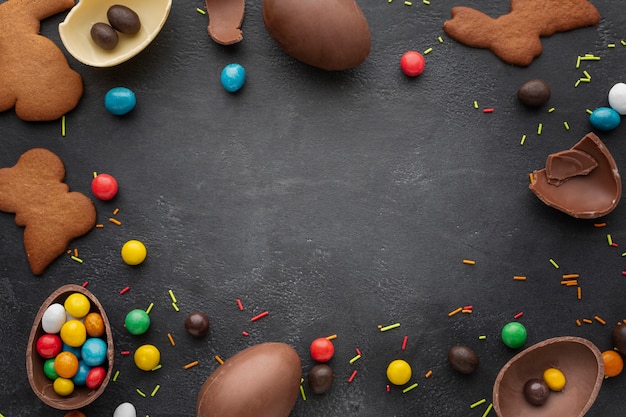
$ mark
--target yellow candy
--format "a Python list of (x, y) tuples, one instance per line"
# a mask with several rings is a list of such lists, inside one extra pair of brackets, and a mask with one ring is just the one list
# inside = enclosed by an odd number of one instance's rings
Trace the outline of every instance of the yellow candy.
[(138, 265), (142, 263), (145, 259), (147, 255), (147, 250), (143, 243), (137, 240), (129, 240), (124, 244), (122, 248), (121, 253), (122, 258), (126, 264), (131, 265)]
[(63, 396), (67, 396), (71, 394), (74, 390), (74, 384), (71, 379), (70, 379), (60, 377), (54, 380), (53, 386), (54, 390), (58, 395)]
[(79, 347), (85, 342), (87, 333), (84, 324), (78, 320), (69, 320), (61, 327), (60, 336), (63, 342), (72, 347)]
[(544, 371), (543, 376), (544, 381), (552, 391), (560, 391), (564, 388), (566, 383), (566, 379), (563, 373), (559, 370), (555, 368), (549, 368)]
[(64, 305), (65, 309), (72, 317), (79, 318), (85, 317), (89, 312), (91, 307), (89, 299), (84, 295), (80, 293), (73, 293), (65, 300)]
[(160, 351), (153, 345), (146, 344), (141, 346), (135, 351), (134, 358), (135, 363), (138, 368), (145, 371), (149, 371), (155, 368), (160, 362)]
[(402, 360), (393, 360), (388, 366), (386, 374), (388, 379), (392, 384), (397, 385), (403, 385), (407, 383), (410, 379), (412, 375), (412, 370), (410, 366), (406, 361)]

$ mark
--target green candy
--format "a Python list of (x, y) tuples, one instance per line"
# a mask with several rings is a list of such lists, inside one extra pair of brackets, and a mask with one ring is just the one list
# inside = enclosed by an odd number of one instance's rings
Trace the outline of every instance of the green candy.
[(50, 358), (45, 361), (43, 367), (44, 374), (51, 380), (54, 380), (59, 377), (59, 376), (55, 370), (54, 364), (55, 358)]
[(131, 334), (136, 335), (140, 335), (145, 333), (148, 329), (150, 325), (150, 318), (148, 314), (143, 310), (139, 309), (135, 309), (128, 313), (125, 319), (125, 327)]
[(510, 322), (505, 325), (502, 329), (501, 333), (501, 337), (504, 344), (510, 348), (516, 349), (522, 347), (526, 342), (527, 336), (527, 332), (525, 327), (521, 323), (517, 322)]

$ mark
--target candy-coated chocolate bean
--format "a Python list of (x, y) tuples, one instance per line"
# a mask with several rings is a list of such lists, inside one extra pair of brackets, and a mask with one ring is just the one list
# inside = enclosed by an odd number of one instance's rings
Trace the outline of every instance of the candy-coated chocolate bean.
[(513, 349), (516, 349), (522, 346), (526, 343), (527, 336), (527, 332), (525, 327), (521, 323), (517, 322), (509, 322), (502, 328), (501, 335), (502, 340), (505, 345)]
[(125, 319), (125, 327), (131, 334), (136, 335), (140, 335), (145, 333), (148, 329), (150, 325), (150, 318), (148, 314), (143, 310), (139, 309), (135, 309), (130, 311), (127, 315)]
[(87, 336), (85, 327), (83, 323), (78, 320), (74, 319), (66, 322), (62, 327), (60, 332), (60, 336), (63, 342), (70, 346), (75, 347), (80, 347), (85, 341)]
[(60, 376), (56, 373), (54, 366), (55, 359), (54, 358), (50, 358), (45, 360), (43, 367), (44, 374), (51, 380), (53, 381)]
[(106, 374), (106, 369), (100, 366), (98, 366), (91, 369), (87, 375), (85, 384), (88, 388), (92, 389), (96, 389), (100, 387), (105, 378)]
[(416, 51), (408, 51), (402, 55), (400, 62), (401, 70), (408, 76), (414, 77), (420, 75), (423, 71), (425, 66), (425, 62), (424, 58), (422, 54)]
[(63, 344), (60, 337), (54, 334), (44, 334), (37, 339), (36, 345), (36, 349), (38, 353), (41, 357), (46, 359), (54, 357), (61, 352)]
[(92, 192), (98, 199), (106, 201), (112, 199), (117, 194), (118, 190), (118, 184), (116, 179), (112, 176), (108, 174), (97, 174), (93, 179), (91, 185)]
[(242, 88), (245, 82), (246, 77), (246, 73), (244, 68), (240, 64), (232, 63), (224, 68), (221, 74), (221, 82), (223, 86), (227, 91), (231, 92), (235, 92)]
[(609, 131), (614, 129), (620, 125), (621, 121), (621, 117), (619, 113), (612, 108), (608, 107), (599, 107), (594, 110), (589, 117), (589, 121), (593, 127), (599, 130), (605, 131)]
[(410, 379), (412, 375), (412, 370), (410, 365), (404, 360), (399, 359), (393, 361), (388, 365), (386, 373), (388, 379), (392, 384), (397, 385), (403, 385), (407, 383)]
[(325, 364), (318, 364), (311, 369), (308, 374), (307, 378), (309, 387), (313, 393), (318, 394), (322, 394), (326, 392), (331, 388), (334, 378), (334, 373), (331, 367)]
[(64, 307), (68, 314), (75, 318), (79, 319), (84, 317), (89, 313), (91, 306), (89, 299), (84, 295), (80, 293), (74, 293), (67, 297), (64, 303)]
[(311, 356), (315, 361), (323, 363), (327, 362), (331, 359), (334, 354), (334, 347), (333, 343), (329, 340), (325, 338), (316, 338), (311, 344), (310, 348), (310, 352)]
[(95, 44), (103, 49), (107, 50), (111, 50), (115, 48), (119, 42), (119, 38), (117, 33), (111, 26), (105, 23), (99, 22), (93, 25), (90, 31), (91, 37)]
[(56, 393), (61, 396), (67, 396), (71, 394), (74, 390), (74, 386), (73, 382), (69, 379), (60, 377), (55, 380), (53, 384), (53, 388)]
[(89, 338), (83, 343), (81, 350), (81, 355), (83, 360), (85, 364), (92, 367), (97, 366), (103, 364), (106, 358), (107, 347), (107, 343), (103, 340), (99, 338)]
[(470, 374), (475, 371), (479, 364), (479, 358), (473, 350), (467, 346), (457, 345), (449, 349), (448, 354), (448, 360), (453, 369), (462, 374)]
[(566, 381), (565, 375), (559, 369), (555, 368), (549, 368), (544, 371), (543, 375), (543, 379), (551, 391), (561, 391), (565, 387)]
[(135, 363), (138, 368), (145, 371), (149, 371), (155, 368), (160, 362), (160, 352), (156, 346), (152, 345), (142, 345), (135, 351), (134, 358)]
[(128, 7), (121, 5), (112, 5), (107, 12), (107, 18), (111, 26), (118, 31), (125, 34), (136, 34), (141, 29), (141, 23), (138, 14)]
[(133, 91), (124, 87), (114, 87), (106, 93), (104, 102), (106, 110), (115, 115), (123, 115), (133, 110), (136, 105), (136, 98)]
[(54, 363), (54, 367), (57, 374), (61, 377), (66, 378), (73, 378), (78, 370), (79, 364), (77, 357), (73, 353), (69, 352), (60, 352), (55, 358)]
[(86, 384), (87, 376), (89, 373), (91, 369), (91, 367), (90, 367), (83, 362), (85, 361), (79, 361), (79, 364), (78, 369), (72, 380), (76, 387), (77, 386), (83, 386)]
[(529, 403), (536, 406), (540, 406), (544, 404), (548, 400), (550, 394), (550, 390), (548, 386), (544, 380), (535, 378), (529, 380), (525, 383), (523, 391), (526, 399)]
[(197, 337), (203, 337), (208, 333), (209, 329), (209, 319), (207, 315), (201, 312), (192, 312), (186, 317), (184, 325), (186, 332), (192, 336)]
[(121, 251), (121, 255), (124, 262), (129, 265), (133, 266), (141, 264), (145, 260), (147, 255), (147, 251), (145, 245), (141, 241), (137, 240), (128, 240), (123, 246)]
[(524, 104), (533, 107), (539, 107), (545, 104), (549, 100), (551, 93), (549, 85), (543, 80), (536, 79), (534, 80), (529, 80), (520, 86), (517, 93), (518, 99)]

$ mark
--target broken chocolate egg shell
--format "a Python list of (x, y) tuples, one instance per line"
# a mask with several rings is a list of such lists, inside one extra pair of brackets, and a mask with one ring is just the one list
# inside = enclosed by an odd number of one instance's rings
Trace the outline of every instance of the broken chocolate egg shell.
[(534, 171), (531, 177), (530, 189), (537, 197), (547, 205), (564, 212), (576, 218), (593, 219), (609, 214), (616, 207), (620, 200), (622, 191), (621, 180), (616, 163), (606, 146), (594, 133), (589, 133), (570, 149), (549, 155), (546, 161), (546, 168)]
[[(74, 410), (82, 408), (94, 402), (104, 391), (111, 378), (114, 361), (114, 350), (112, 330), (103, 307), (95, 296), (82, 286), (70, 284), (60, 287), (55, 291), (44, 301), (35, 318), (31, 330), (26, 351), (26, 368), (29, 382), (36, 396), (43, 402), (51, 407), (61, 410)], [(53, 383), (43, 372), (45, 360), (37, 353), (36, 346), (37, 339), (45, 333), (42, 327), (42, 317), (48, 307), (55, 303), (63, 304), (67, 297), (74, 293), (81, 293), (89, 299), (91, 306), (90, 312), (98, 312), (103, 319), (105, 332), (104, 338), (107, 344), (106, 360), (103, 365), (106, 369), (106, 374), (101, 386), (94, 390), (84, 386), (76, 386), (71, 395), (63, 397), (54, 392)]]
[[(135, 56), (147, 47), (156, 37), (165, 23), (171, 9), (172, 0), (80, 0), (67, 15), (65, 19), (59, 26), (59, 34), (62, 42), (69, 53), (76, 59), (84, 64), (95, 67), (111, 67), (126, 61)], [(139, 31), (134, 34), (127, 34), (119, 33), (119, 42), (113, 49), (107, 50), (96, 45), (90, 35), (91, 26), (99, 22), (107, 22), (107, 11), (113, 5), (122, 5), (128, 7), (138, 15), (141, 23)]]
[(300, 357), (293, 348), (283, 343), (269, 342), (252, 346), (241, 351), (225, 361), (207, 379), (199, 391), (196, 406), (196, 417), (288, 417), (300, 393), (299, 389), (301, 381), (302, 371)]
[[(577, 337), (565, 336), (544, 340), (522, 351), (505, 364), (496, 378), (493, 390), (493, 405), (498, 417), (583, 417), (593, 404), (600, 390), (604, 377), (604, 363), (599, 349), (589, 340)], [(566, 385), (562, 391), (552, 393), (544, 405), (536, 406), (528, 402), (524, 395), (524, 386), (529, 379), (542, 377), (544, 371), (549, 368), (557, 368), (565, 375)]]
[(356, 67), (365, 61), (370, 51), (371, 43), (369, 26), (366, 18), (359, 6), (354, 0), (263, 0), (262, 12), (265, 26), (269, 34), (280, 47), (289, 55), (300, 61), (312, 66), (331, 71), (344, 70)]
[(229, 45), (239, 42), (244, 38), (240, 28), (244, 18), (245, 0), (205, 0), (209, 22), (207, 29), (209, 34), (214, 41), (220, 44)]

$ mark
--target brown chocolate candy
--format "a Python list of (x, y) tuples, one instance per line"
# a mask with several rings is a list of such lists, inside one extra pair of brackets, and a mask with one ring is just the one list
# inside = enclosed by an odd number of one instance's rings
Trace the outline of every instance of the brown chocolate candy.
[(538, 406), (545, 404), (550, 394), (550, 390), (546, 382), (542, 379), (536, 378), (532, 378), (525, 383), (523, 388), (525, 397), (528, 402), (533, 405)]
[(612, 333), (612, 339), (613, 345), (621, 354), (626, 354), (626, 325), (618, 325), (613, 328)]
[(135, 11), (123, 5), (112, 5), (107, 11), (107, 19), (112, 27), (119, 32), (130, 35), (138, 33), (141, 28), (141, 22), (139, 17)]
[(461, 345), (457, 345), (449, 349), (448, 354), (448, 360), (453, 369), (462, 374), (470, 374), (475, 371), (479, 364), (479, 359), (476, 353), (469, 347)]
[(309, 387), (314, 394), (322, 394), (326, 392), (331, 388), (334, 378), (334, 373), (331, 367), (325, 364), (318, 364), (311, 369), (308, 374), (307, 378)]
[(98, 22), (93, 25), (90, 31), (91, 38), (96, 44), (103, 49), (107, 50), (111, 50), (115, 48), (119, 42), (119, 38), (117, 32), (111, 26), (107, 24), (102, 22)]
[(534, 80), (529, 80), (520, 86), (517, 92), (518, 99), (524, 104), (533, 107), (539, 107), (545, 104), (549, 100), (551, 93), (549, 85), (543, 80), (536, 79)]
[(622, 189), (621, 180), (616, 163), (606, 146), (594, 133), (589, 133), (571, 149), (549, 155), (546, 161), (546, 168), (541, 170), (535, 170), (532, 175), (532, 180), (529, 187), (536, 196), (547, 205), (555, 208), (577, 218), (593, 219), (606, 215), (612, 211), (620, 201)]
[(192, 312), (186, 317), (184, 325), (186, 332), (192, 336), (199, 338), (204, 336), (208, 333), (209, 329), (209, 319), (205, 313), (199, 312)]

